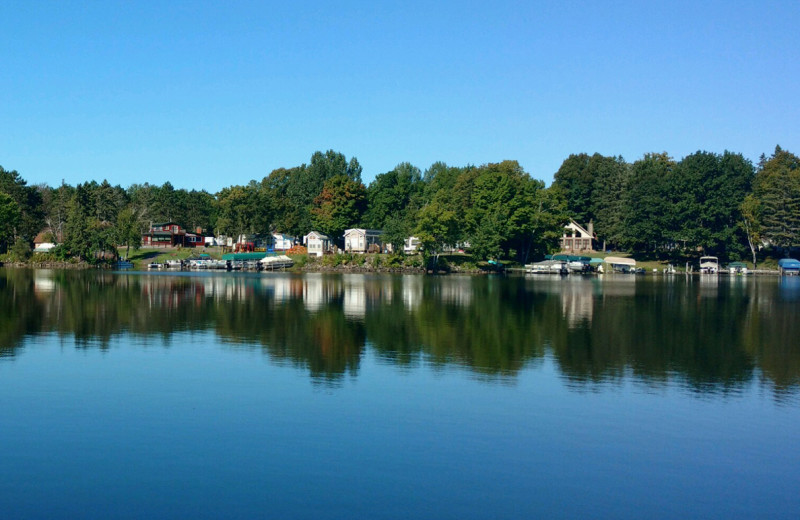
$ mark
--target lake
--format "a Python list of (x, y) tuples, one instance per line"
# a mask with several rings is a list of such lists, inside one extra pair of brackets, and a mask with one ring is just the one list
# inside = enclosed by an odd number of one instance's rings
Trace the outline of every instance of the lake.
[(606, 276), (554, 278), (544, 277), (145, 273), (123, 273), (0, 269), (0, 515), (4, 518), (542, 518), (798, 518), (800, 508), (800, 278)]

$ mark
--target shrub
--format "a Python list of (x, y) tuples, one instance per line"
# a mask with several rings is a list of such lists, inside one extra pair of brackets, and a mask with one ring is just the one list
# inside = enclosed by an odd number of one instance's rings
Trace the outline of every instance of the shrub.
[(9, 257), (12, 261), (23, 262), (30, 258), (32, 254), (32, 250), (28, 241), (22, 238), (18, 238), (9, 251)]

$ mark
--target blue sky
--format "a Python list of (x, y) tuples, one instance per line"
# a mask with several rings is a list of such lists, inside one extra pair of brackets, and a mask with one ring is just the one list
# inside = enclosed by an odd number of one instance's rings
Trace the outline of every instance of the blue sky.
[(0, 1), (0, 166), (17, 170), (30, 184), (110, 180), (114, 184), (171, 182), (177, 188), (216, 190), (262, 178), (274, 169), (307, 163), (313, 151), (333, 149), (361, 161), (365, 183), (405, 161), (424, 170), (437, 160), (458, 166), (516, 159), (533, 176), (549, 183), (563, 160), (571, 153), (594, 152), (635, 160), (645, 153), (666, 151), (677, 159), (698, 150), (740, 152), (754, 161), (777, 145), (800, 154), (800, 2), (504, 2), (188, 2), (106, 1), (88, 2)]

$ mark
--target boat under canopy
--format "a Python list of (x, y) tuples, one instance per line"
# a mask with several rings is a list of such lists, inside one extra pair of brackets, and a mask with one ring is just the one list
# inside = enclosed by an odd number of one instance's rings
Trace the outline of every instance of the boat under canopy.
[(281, 269), (288, 268), (293, 266), (294, 262), (289, 256), (283, 255), (276, 256), (267, 256), (263, 258), (259, 261), (264, 269), (269, 270)]
[(636, 273), (636, 262), (634, 259), (626, 257), (616, 257), (610, 256), (604, 258), (604, 263), (609, 265), (612, 271), (616, 272), (629, 273)]
[(712, 256), (704, 256), (700, 258), (700, 274), (717, 274), (719, 270), (719, 258)]
[(636, 262), (634, 259), (625, 257), (616, 257), (608, 256), (610, 257), (605, 257), (604, 262), (612, 265), (616, 265), (632, 267), (636, 267)]
[(742, 262), (732, 262), (727, 265), (730, 274), (748, 274), (748, 269), (746, 264)]
[(780, 270), (782, 274), (800, 274), (800, 261), (792, 258), (779, 259), (778, 263)]
[(567, 268), (567, 264), (565, 261), (552, 259), (530, 264), (526, 264), (525, 267), (526, 272), (532, 274), (565, 274), (568, 272)]

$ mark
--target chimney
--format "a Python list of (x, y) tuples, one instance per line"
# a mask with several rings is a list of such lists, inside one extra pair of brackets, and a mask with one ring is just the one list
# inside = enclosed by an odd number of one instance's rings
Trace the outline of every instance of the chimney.
[(587, 227), (587, 230), (591, 238), (595, 238), (593, 222), (594, 221), (590, 220)]

